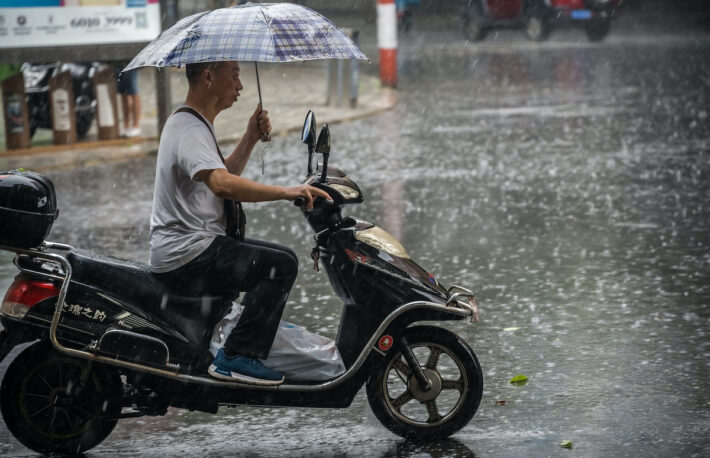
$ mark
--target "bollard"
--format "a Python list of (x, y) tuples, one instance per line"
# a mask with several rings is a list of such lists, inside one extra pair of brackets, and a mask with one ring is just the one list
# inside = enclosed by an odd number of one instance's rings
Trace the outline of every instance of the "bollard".
[(158, 128), (157, 135), (159, 139), (163, 128), (172, 111), (171, 94), (171, 83), (167, 68), (158, 68), (156, 67), (154, 71), (156, 84), (156, 88)]
[(99, 140), (109, 140), (118, 138), (119, 134), (117, 99), (117, 86), (114, 71), (110, 68), (104, 68), (96, 72), (93, 78), (94, 86), (94, 94), (97, 105), (97, 127)]
[[(345, 70), (345, 62), (341, 59), (336, 60), (326, 60), (325, 72), (326, 88), (326, 98), (325, 105), (329, 105), (333, 104), (339, 107), (343, 105), (343, 101)], [(359, 83), (359, 68), (357, 60), (350, 60), (349, 75), (349, 103), (351, 108), (356, 108), (357, 104)], [(359, 35), (359, 31), (343, 28), (342, 31), (353, 40), (354, 44), (358, 44)]]
[(332, 95), (335, 86), (333, 80), (335, 79), (332, 67), (333, 67), (333, 60), (325, 60), (325, 79), (326, 83), (325, 98), (325, 105), (327, 106), (331, 104), (332, 99)]
[(2, 83), (2, 97), (5, 126), (6, 146), (7, 150), (14, 149), (22, 149), (30, 147), (30, 133), (29, 116), (25, 96), (24, 75), (20, 72), (5, 79)]
[[(356, 108), (358, 99), (359, 79), (359, 61), (356, 59), (352, 59), (350, 62), (350, 108)], [(359, 45), (359, 31), (352, 31), (351, 38), (356, 45)]]
[(71, 73), (67, 70), (56, 75), (49, 80), (49, 86), (50, 110), (51, 114), (54, 144), (68, 144), (75, 143), (77, 138), (73, 87)]
[(396, 87), (397, 81), (397, 27), (396, 8), (394, 0), (377, 0), (377, 29), (380, 63), (380, 77), (382, 85), (392, 87)]
[(344, 63), (340, 58), (337, 62), (337, 101), (336, 106), (340, 107), (342, 105), (343, 85), (343, 81), (344, 71), (343, 73)]
[[(172, 99), (170, 78), (166, 68), (160, 68), (156, 67), (154, 72), (156, 85), (157, 111), (157, 135), (159, 139), (164, 126), (173, 109), (171, 99)], [(178, 13), (177, 0), (159, 0), (160, 6), (160, 11), (164, 12), (161, 21), (161, 29), (166, 30), (176, 22), (178, 18)]]

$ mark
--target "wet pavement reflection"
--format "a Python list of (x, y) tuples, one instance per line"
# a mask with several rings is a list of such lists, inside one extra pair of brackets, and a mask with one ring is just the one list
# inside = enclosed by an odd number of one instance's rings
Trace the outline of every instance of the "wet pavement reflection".
[[(332, 164), (346, 171), (362, 188), (367, 201), (349, 212), (378, 223), (399, 238), (412, 257), (444, 283), (474, 287), (481, 310), (481, 323), (450, 325), (476, 350), (484, 370), (485, 386), (481, 408), (469, 425), (451, 439), (430, 444), (402, 442), (378, 424), (361, 392), (350, 408), (344, 410), (223, 408), (218, 415), (172, 410), (164, 417), (125, 420), (91, 455), (152, 456), (174, 455), (303, 456), (648, 456), (703, 456), (710, 445), (710, 230), (710, 121), (710, 43), (677, 43), (632, 46), (562, 47), (539, 50), (411, 52), (402, 61), (399, 105), (386, 114), (332, 127)], [(155, 158), (49, 175), (57, 186), (61, 213), (50, 239), (118, 256), (145, 261)], [(284, 317), (334, 339), (341, 310), (324, 274), (310, 268), (311, 233), (299, 212), (288, 203), (248, 205), (248, 235), (292, 245), (301, 258), (301, 271)], [(266, 150), (266, 175), (252, 165), (246, 176), (269, 183), (292, 184), (304, 177), (306, 154), (296, 135), (274, 139)], [(0, 425), (0, 454), (29, 454)], [(0, 257), (0, 285), (4, 289), (16, 272), (4, 253)], [(530, 378), (525, 386), (513, 386), (507, 381), (518, 373)], [(573, 442), (573, 453), (558, 446), (565, 439)]]

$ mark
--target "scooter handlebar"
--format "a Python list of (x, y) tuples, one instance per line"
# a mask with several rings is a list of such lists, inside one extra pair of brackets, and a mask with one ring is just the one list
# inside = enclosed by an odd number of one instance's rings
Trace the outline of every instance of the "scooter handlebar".
[[(306, 203), (306, 199), (303, 197), (297, 197), (293, 202), (294, 206), (300, 207), (304, 207)], [(327, 199), (329, 200), (326, 200), (326, 203), (332, 205), (333, 205), (335, 201)], [(321, 200), (322, 198), (317, 196), (316, 200), (320, 198)]]

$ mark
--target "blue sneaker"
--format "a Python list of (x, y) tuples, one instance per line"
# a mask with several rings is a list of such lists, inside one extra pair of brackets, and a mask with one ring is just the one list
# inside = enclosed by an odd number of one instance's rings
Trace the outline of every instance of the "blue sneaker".
[(261, 363), (258, 359), (239, 355), (230, 357), (225, 354), (223, 349), (220, 349), (215, 359), (209, 368), (207, 373), (216, 378), (237, 382), (260, 385), (276, 385), (281, 384), (284, 380), (284, 376), (278, 372), (268, 368)]

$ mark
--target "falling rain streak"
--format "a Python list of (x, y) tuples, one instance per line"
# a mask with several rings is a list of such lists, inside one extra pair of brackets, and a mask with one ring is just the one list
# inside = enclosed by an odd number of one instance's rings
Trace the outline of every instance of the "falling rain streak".
[[(477, 351), (484, 371), (485, 389), (481, 409), (468, 426), (451, 440), (421, 446), (400, 441), (377, 425), (362, 394), (344, 411), (300, 409), (225, 409), (217, 416), (173, 410), (165, 417), (125, 420), (93, 454), (150, 455), (231, 455), (292, 456), (569, 456), (558, 444), (569, 439), (583, 456), (702, 456), (710, 446), (708, 435), (710, 333), (710, 122), (710, 41), (697, 39), (626, 43), (612, 34), (608, 43), (595, 46), (566, 42), (538, 46), (478, 47), (469, 42), (449, 50), (413, 40), (401, 49), (399, 102), (395, 108), (374, 117), (332, 126), (332, 164), (344, 170), (363, 190), (366, 203), (350, 208), (350, 214), (374, 221), (396, 236), (414, 259), (447, 286), (453, 283), (474, 287), (481, 312), (480, 324), (451, 324)], [(118, 256), (146, 260), (155, 157), (52, 174), (62, 212), (50, 239)], [(331, 338), (337, 335), (341, 307), (324, 274), (311, 269), (312, 232), (296, 208), (286, 203), (247, 204), (249, 236), (292, 246), (302, 262), (299, 275), (283, 318)], [(273, 137), (265, 175), (252, 165), (246, 176), (262, 182), (291, 185), (304, 175), (306, 154), (296, 135)], [(0, 454), (25, 453), (4, 428), (0, 427)], [(16, 271), (2, 254), (0, 284), (4, 289)], [(524, 387), (507, 383), (518, 373), (529, 377)]]

